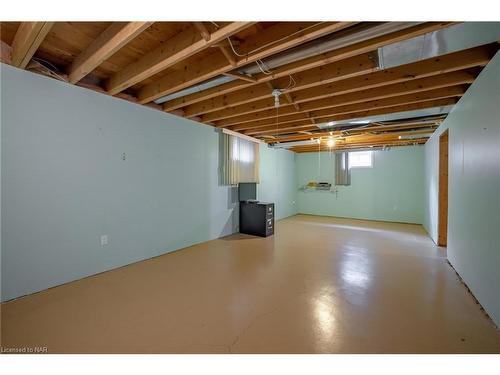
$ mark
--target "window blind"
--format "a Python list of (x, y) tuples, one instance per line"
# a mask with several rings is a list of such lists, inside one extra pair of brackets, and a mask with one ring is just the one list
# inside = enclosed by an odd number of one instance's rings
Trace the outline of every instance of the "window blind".
[(335, 185), (342, 185), (346, 186), (350, 185), (350, 180), (349, 157), (349, 152), (343, 152), (339, 153), (336, 153), (335, 158)]
[(259, 144), (255, 142), (228, 134), (222, 134), (223, 150), (222, 176), (223, 184), (226, 185), (235, 185), (239, 183), (248, 182), (259, 183)]

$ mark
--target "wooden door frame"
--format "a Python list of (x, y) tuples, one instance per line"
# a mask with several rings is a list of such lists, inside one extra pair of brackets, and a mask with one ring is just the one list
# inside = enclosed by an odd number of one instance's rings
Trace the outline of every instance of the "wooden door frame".
[(448, 212), (449, 168), (449, 129), (446, 129), (439, 137), (439, 169), (438, 173), (439, 177), (438, 196), (438, 246), (447, 246), (448, 218)]

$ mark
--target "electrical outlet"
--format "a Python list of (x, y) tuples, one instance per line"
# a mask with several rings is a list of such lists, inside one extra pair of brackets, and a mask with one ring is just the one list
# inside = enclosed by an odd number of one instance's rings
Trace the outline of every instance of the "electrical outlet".
[(398, 210), (398, 206), (396, 205), (394, 205), (393, 208), (394, 211), (397, 211)]
[(101, 235), (100, 239), (101, 245), (101, 246), (105, 246), (108, 245), (108, 236), (106, 235)]

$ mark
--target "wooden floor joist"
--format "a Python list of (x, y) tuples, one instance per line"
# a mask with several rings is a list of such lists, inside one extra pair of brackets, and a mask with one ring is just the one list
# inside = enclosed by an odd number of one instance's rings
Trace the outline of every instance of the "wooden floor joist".
[[(498, 49), (496, 43), (474, 48), (416, 62), (392, 68), (353, 77), (331, 83), (295, 91), (291, 95), (294, 102), (300, 103), (313, 100), (317, 100), (337, 95), (374, 88), (396, 83), (410, 81), (414, 79), (436, 76), (445, 73), (486, 65)], [(271, 97), (270, 100), (260, 99), (254, 102), (250, 101), (244, 104), (209, 113), (201, 116), (202, 121), (212, 122), (245, 114), (267, 110), (274, 107), (274, 101)]]
[(380, 147), (397, 147), (413, 145), (421, 145), (426, 143), (429, 137), (423, 137), (421, 138), (401, 140), (385, 140), (381, 141), (371, 140), (364, 142), (344, 144), (335, 145), (334, 147), (329, 147), (326, 145), (320, 145), (316, 144), (305, 146), (299, 146), (291, 147), (290, 150), (298, 153), (311, 152), (332, 152), (346, 150), (352, 150), (361, 148)]
[[(443, 99), (433, 100), (409, 104), (397, 105), (383, 108), (373, 109), (369, 109), (337, 115), (321, 117), (317, 117), (318, 123), (326, 123), (332, 121), (343, 121), (372, 116), (403, 112), (428, 108), (452, 106), (457, 102), (457, 98), (447, 98)], [(297, 129), (306, 130), (317, 128), (318, 127), (311, 127), (310, 124), (290, 123), (291, 124), (275, 125), (258, 129), (252, 129), (242, 132), (245, 134), (254, 136), (262, 134), (278, 134), (287, 131), (293, 131)]]
[(214, 32), (208, 41), (199, 36), (197, 31), (192, 30), (177, 35), (174, 40), (166, 46), (161, 45), (155, 49), (113, 76), (109, 81), (106, 88), (110, 94), (115, 94), (175, 64), (188, 58), (193, 55), (230, 36), (252, 25), (254, 22), (234, 22)]
[[(241, 44), (239, 54), (245, 55), (237, 61), (237, 66), (242, 66), (260, 59), (264, 58), (309, 41), (342, 29), (352, 25), (352, 22), (324, 22), (313, 25), (306, 22), (304, 23), (286, 23), (273, 26), (274, 30), (269, 30), (265, 33), (260, 33)], [(184, 68), (179, 69), (180, 73), (177, 72), (169, 74), (155, 82), (142, 88), (139, 93), (139, 102), (145, 103), (194, 85), (234, 69), (234, 66), (228, 63), (225, 57), (221, 55), (219, 59), (205, 60), (198, 62), (197, 66), (191, 66), (191, 61), (186, 61)], [(265, 48), (258, 47), (270, 43), (270, 47)], [(283, 41), (273, 42), (279, 39), (283, 39)], [(258, 49), (257, 51), (253, 52), (254, 49)]]
[[(273, 70), (273, 75), (268, 75), (261, 73), (256, 75), (257, 83), (261, 83), (293, 74), (358, 55), (369, 52), (386, 45), (415, 37), (447, 27), (453, 24), (449, 22), (429, 22), (407, 28), (354, 44), (284, 65)], [(164, 105), (164, 110), (168, 111), (187, 106), (208, 99), (250, 87), (252, 85), (232, 82), (231, 82), (168, 101)]]
[(307, 140), (312, 140), (320, 138), (336, 137), (340, 137), (346, 134), (365, 134), (380, 132), (396, 132), (407, 131), (411, 132), (414, 128), (418, 131), (422, 130), (429, 131), (433, 131), (440, 123), (440, 121), (434, 120), (429, 121), (415, 122), (410, 121), (399, 124), (379, 126), (364, 126), (349, 128), (351, 129), (337, 130), (333, 129), (329, 130), (322, 130), (314, 132), (303, 132), (304, 134), (298, 134), (286, 136), (274, 137), (271, 139), (266, 139), (266, 143), (277, 143), (275, 142), (283, 143)]
[(76, 83), (102, 63), (152, 24), (154, 22), (114, 22), (79, 55), (73, 61), (68, 71), (68, 75), (70, 83)]
[[(372, 53), (368, 53), (308, 70), (301, 73), (294, 74), (292, 78), (288, 76), (272, 81), (273, 88), (281, 89), (285, 89), (290, 86), (285, 92), (290, 94), (296, 91), (348, 78), (373, 72), (378, 69), (377, 63)], [(269, 81), (258, 85), (253, 85), (243, 90), (233, 92), (229, 94), (199, 102), (183, 108), (187, 117), (196, 116), (211, 113), (222, 109), (256, 101), (261, 99), (272, 98), (272, 91), (268, 86)], [(292, 79), (295, 84), (292, 88)]]
[[(438, 76), (419, 79), (402, 83), (398, 83), (382, 87), (365, 90), (313, 101), (301, 103), (301, 109), (308, 112), (331, 108), (344, 105), (360, 103), (372, 100), (378, 100), (402, 95), (411, 94), (465, 84), (469, 84), (473, 82), (478, 72), (473, 70), (466, 70), (462, 71), (448, 73)], [(218, 127), (227, 127), (232, 130), (237, 131), (248, 129), (264, 124), (275, 119), (276, 115), (276, 111), (272, 109), (264, 111), (230, 118), (213, 124)], [(298, 112), (293, 108), (289, 106), (281, 108), (279, 115), (280, 122), (288, 122), (293, 116), (305, 118), (303, 114)]]
[(22, 22), (19, 27), (12, 42), (11, 59), (12, 66), (13, 65), (20, 68), (25, 68), (46, 36), (50, 31), (54, 23), (55, 22)]

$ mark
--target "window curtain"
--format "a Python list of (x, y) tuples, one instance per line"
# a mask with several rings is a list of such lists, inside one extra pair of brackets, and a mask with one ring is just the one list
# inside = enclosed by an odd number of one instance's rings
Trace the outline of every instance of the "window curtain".
[(239, 183), (246, 183), (248, 182), (259, 183), (259, 144), (239, 137), (224, 133), (222, 134), (223, 150), (222, 181), (224, 185), (236, 185)]
[(346, 186), (350, 185), (350, 180), (349, 157), (349, 152), (342, 152), (335, 155), (335, 185), (341, 185)]

